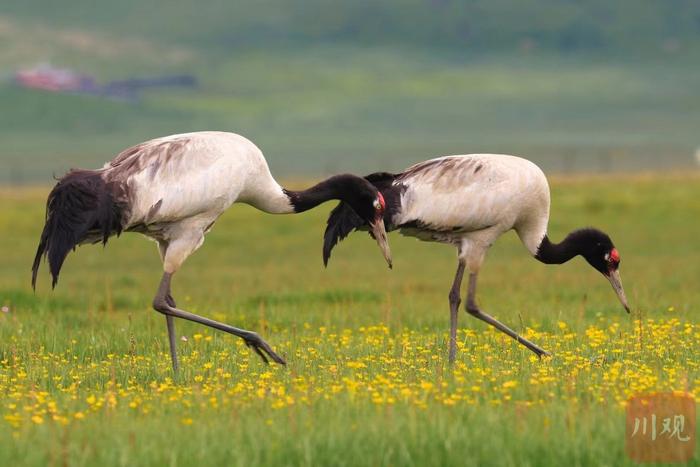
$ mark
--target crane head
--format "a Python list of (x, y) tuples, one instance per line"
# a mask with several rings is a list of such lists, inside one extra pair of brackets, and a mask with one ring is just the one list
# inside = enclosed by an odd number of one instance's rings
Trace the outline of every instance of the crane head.
[(589, 229), (589, 233), (596, 233), (595, 238), (590, 236), (582, 254), (589, 264), (604, 275), (608, 279), (625, 310), (629, 313), (630, 309), (622, 284), (619, 268), (621, 259), (619, 252), (615, 247), (607, 234), (593, 229)]
[(620, 258), (618, 250), (613, 247), (604, 257), (604, 259), (607, 263), (608, 267), (607, 274), (605, 272), (604, 274), (611, 284), (624, 308), (630, 314), (630, 308), (623, 288), (619, 271)]
[(373, 203), (374, 212), (372, 221), (368, 221), (370, 228), (370, 235), (376, 240), (389, 267), (392, 268), (392, 259), (387, 237), (384, 221), (384, 213), (386, 208), (386, 204), (383, 196), (381, 192), (377, 191), (377, 196)]

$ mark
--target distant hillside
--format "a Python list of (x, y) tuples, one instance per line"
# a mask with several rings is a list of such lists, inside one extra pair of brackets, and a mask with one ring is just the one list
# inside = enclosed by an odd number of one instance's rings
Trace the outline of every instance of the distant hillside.
[(132, 0), (110, 1), (76, 0), (61, 2), (50, 0), (27, 1), (7, 0), (0, 4), (0, 14), (27, 19), (40, 19), (59, 25), (111, 32), (126, 38), (133, 34), (165, 42), (175, 41), (181, 44), (231, 47), (270, 44), (333, 42), (350, 42), (377, 45), (412, 44), (420, 46), (438, 46), (486, 51), (532, 47), (564, 52), (580, 50), (609, 51), (673, 48), (695, 46), (700, 39), (700, 3), (696, 0), (643, 1), (637, 0), (370, 0), (335, 1), (321, 0), (290, 1), (286, 0), (154, 0), (148, 1)]
[[(436, 155), (470, 152), (510, 152), (527, 156), (553, 171), (650, 169), (656, 167), (688, 167), (699, 144), (700, 102), (697, 77), (700, 73), (700, 2), (668, 2), (544, 0), (458, 2), (449, 0), (258, 1), (124, 0), (116, 2), (79, 0), (18, 2), (0, 2), (0, 183), (45, 181), (73, 166), (97, 167), (128, 145), (160, 135), (206, 129), (235, 131), (250, 137), (262, 148), (277, 175), (306, 177), (340, 171), (398, 170), (413, 162)], [(148, 90), (132, 101), (22, 89), (11, 80), (15, 70), (43, 63), (89, 75), (97, 83), (183, 73), (196, 78), (197, 88)]]

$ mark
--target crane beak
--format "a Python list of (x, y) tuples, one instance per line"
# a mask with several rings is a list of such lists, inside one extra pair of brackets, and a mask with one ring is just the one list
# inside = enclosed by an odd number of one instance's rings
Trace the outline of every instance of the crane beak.
[(384, 224), (383, 219), (380, 217), (374, 221), (370, 223), (371, 235), (377, 242), (388, 265), (391, 270), (392, 267), (392, 260), (390, 248), (388, 244), (387, 235)]
[(630, 313), (630, 308), (628, 304), (627, 300), (622, 284), (620, 275), (619, 270), (610, 270), (606, 276), (611, 284), (619, 299), (621, 303), (624, 307), (627, 312)]

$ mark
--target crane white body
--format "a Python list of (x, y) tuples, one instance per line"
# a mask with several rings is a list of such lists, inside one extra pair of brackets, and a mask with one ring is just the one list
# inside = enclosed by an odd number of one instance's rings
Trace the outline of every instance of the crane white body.
[(427, 240), (455, 244), (463, 256), (476, 255), (468, 263), (469, 270), (477, 270), (487, 248), (501, 235), (508, 230), (515, 229), (529, 252), (534, 256), (547, 231), (550, 207), (550, 194), (548, 182), (540, 168), (529, 160), (509, 155), (491, 154), (469, 154), (441, 157), (411, 166), (395, 179), (394, 185), (400, 186), (400, 208), (390, 218), (391, 225), (400, 230), (402, 234)]
[(102, 168), (104, 180), (123, 183), (129, 200), (129, 207), (123, 230), (138, 231), (160, 242), (167, 272), (174, 272), (186, 258), (203, 243), (204, 235), (223, 212), (236, 202), (246, 203), (268, 213), (293, 213), (294, 209), (283, 189), (273, 178), (263, 154), (255, 144), (242, 136), (231, 133), (207, 131), (172, 135), (148, 141), (124, 150)]
[[(245, 137), (231, 133), (209, 131), (173, 135), (148, 141), (123, 151), (103, 167), (107, 179), (118, 177), (128, 185), (131, 210), (126, 227), (144, 223), (163, 222), (201, 216), (215, 219), (235, 202), (245, 202), (265, 211), (277, 213), (294, 212), (281, 187), (273, 178), (263, 154), (257, 146)], [(160, 202), (157, 212), (151, 212), (152, 207)]]

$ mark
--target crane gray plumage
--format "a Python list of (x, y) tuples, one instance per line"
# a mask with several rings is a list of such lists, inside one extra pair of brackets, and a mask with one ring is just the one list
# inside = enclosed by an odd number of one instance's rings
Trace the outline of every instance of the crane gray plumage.
[(331, 177), (306, 190), (296, 191), (283, 189), (273, 178), (262, 152), (250, 141), (238, 134), (219, 132), (195, 132), (164, 137), (145, 142), (124, 150), (99, 170), (73, 170), (61, 178), (48, 196), (45, 224), (32, 266), (32, 287), (36, 285), (37, 273), (42, 257), (47, 257), (52, 278), (52, 286), (56, 286), (61, 268), (68, 253), (79, 245), (98, 242), (106, 243), (111, 236), (127, 232), (137, 232), (157, 241), (164, 272), (152, 306), (166, 316), (173, 367), (177, 370), (176, 344), (173, 317), (197, 322), (239, 336), (266, 361), (268, 356), (277, 363), (285, 363), (257, 334), (193, 314), (177, 308), (170, 290), (171, 277), (189, 256), (203, 244), (205, 235), (223, 212), (235, 202), (246, 203), (266, 212), (278, 214), (303, 212), (331, 199), (340, 199), (352, 206), (374, 230), (383, 253), (390, 264), (390, 256), (383, 224), (377, 214), (378, 192), (374, 186), (363, 178), (347, 174)]
[[(619, 255), (607, 234), (595, 229), (583, 229), (573, 232), (560, 244), (552, 244), (547, 235), (550, 207), (550, 192), (545, 174), (533, 163), (520, 157), (492, 154), (472, 154), (441, 157), (416, 164), (397, 174), (382, 172), (371, 174), (365, 178), (376, 187), (386, 200), (386, 209), (383, 214), (386, 232), (397, 230), (403, 235), (415, 237), (421, 240), (451, 244), (458, 249), (458, 267), (449, 296), (451, 319), (449, 360), (454, 361), (456, 351), (457, 310), (461, 302), (460, 289), (465, 270), (470, 272), (466, 308), (469, 313), (504, 332), (540, 356), (546, 354), (544, 350), (480, 310), (475, 301), (477, 276), (488, 250), (498, 237), (509, 230), (515, 230), (528, 251), (541, 262), (559, 264), (579, 254), (609, 279), (625, 309), (629, 310), (619, 274)], [(347, 203), (341, 202), (330, 214), (324, 238), (323, 257), (326, 264), (335, 245), (353, 231), (365, 229), (365, 223)]]

